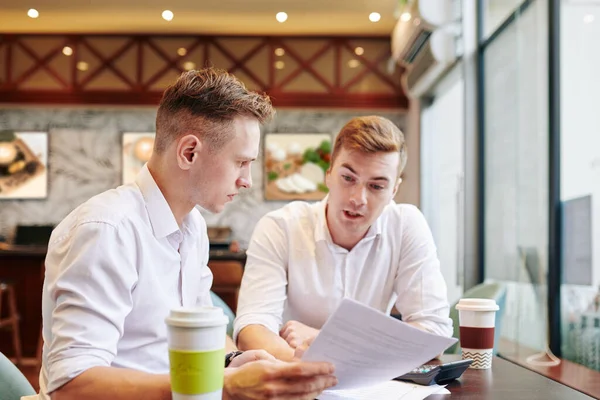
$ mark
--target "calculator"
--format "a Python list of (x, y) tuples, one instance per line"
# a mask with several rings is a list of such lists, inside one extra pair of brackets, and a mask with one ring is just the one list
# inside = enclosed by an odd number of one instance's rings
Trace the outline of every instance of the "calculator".
[(423, 365), (407, 373), (394, 379), (396, 380), (407, 381), (422, 385), (442, 384), (446, 384), (460, 377), (473, 361), (472, 359), (466, 359), (439, 365), (437, 364)]

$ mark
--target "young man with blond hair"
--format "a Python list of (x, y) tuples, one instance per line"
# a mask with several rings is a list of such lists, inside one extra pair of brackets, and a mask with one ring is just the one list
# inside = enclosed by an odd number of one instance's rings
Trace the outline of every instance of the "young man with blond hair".
[[(209, 243), (204, 220), (195, 206), (199, 205), (212, 212), (219, 212), (240, 190), (251, 186), (250, 167), (259, 152), (260, 125), (274, 114), (269, 97), (248, 91), (241, 82), (227, 72), (210, 69), (185, 73), (165, 91), (157, 112), (155, 145), (151, 158), (138, 175), (134, 183), (101, 193), (77, 208), (56, 227), (50, 239), (46, 261), (46, 273), (42, 297), (44, 350), (40, 381), (41, 399), (129, 400), (134, 399), (155, 400), (171, 399), (168, 352), (165, 319), (171, 309), (177, 307), (209, 306), (212, 275), (208, 267)], [(288, 399), (311, 399), (336, 382), (331, 365), (324, 363), (281, 363), (264, 351), (252, 351), (234, 358), (225, 372), (223, 398), (228, 400), (263, 399), (277, 396)]]
[(390, 121), (377, 115), (353, 119), (343, 127), (335, 139), (331, 165), (325, 177), (329, 193), (324, 200), (315, 204), (294, 202), (268, 214), (259, 221), (250, 242), (234, 328), (234, 338), (241, 349), (264, 349), (282, 360), (291, 360), (298, 345), (313, 338), (343, 298), (349, 297), (386, 313), (395, 305), (405, 322), (419, 328), (439, 335), (450, 336), (452, 332), (445, 282), (441, 273), (431, 232), (422, 214), (412, 205), (396, 204), (393, 199), (401, 182), (401, 176), (407, 157), (403, 133)]

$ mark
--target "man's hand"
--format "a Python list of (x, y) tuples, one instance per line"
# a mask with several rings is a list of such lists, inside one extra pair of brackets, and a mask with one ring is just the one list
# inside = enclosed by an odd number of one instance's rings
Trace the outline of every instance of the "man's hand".
[(249, 350), (244, 352), (238, 356), (234, 357), (229, 365), (229, 368), (234, 368), (239, 367), (247, 363), (260, 360), (275, 361), (275, 357), (263, 350)]
[(301, 361), (302, 357), (306, 351), (310, 346), (311, 345), (315, 338), (315, 337), (308, 339), (305, 341), (295, 349), (293, 360), (296, 361)]
[(328, 363), (310, 363), (296, 362), (290, 363), (279, 361), (268, 361), (262, 360), (249, 363), (238, 368), (225, 368), (225, 377), (223, 393), (223, 399), (228, 400), (280, 399), (301, 400), (313, 400), (324, 390), (337, 384), (337, 379), (333, 376), (334, 366)]
[(295, 349), (303, 343), (316, 337), (319, 332), (319, 330), (312, 328), (297, 321), (291, 320), (286, 323), (280, 330), (280, 336), (288, 343), (291, 348)]

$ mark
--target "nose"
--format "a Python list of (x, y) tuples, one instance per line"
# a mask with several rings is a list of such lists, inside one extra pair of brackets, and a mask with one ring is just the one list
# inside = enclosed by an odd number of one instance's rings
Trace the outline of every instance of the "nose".
[(350, 201), (352, 205), (358, 208), (365, 205), (367, 201), (366, 195), (368, 191), (364, 187), (357, 185), (352, 191), (350, 195)]
[(237, 184), (238, 188), (243, 188), (241, 187), (248, 189), (252, 187), (252, 180), (250, 172), (248, 168), (245, 173), (241, 176), (238, 179)]

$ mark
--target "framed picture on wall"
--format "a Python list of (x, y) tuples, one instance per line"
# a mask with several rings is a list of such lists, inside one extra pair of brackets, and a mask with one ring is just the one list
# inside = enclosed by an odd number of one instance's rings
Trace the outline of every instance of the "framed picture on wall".
[(43, 199), (47, 197), (48, 179), (48, 132), (38, 132), (0, 131), (0, 199)]
[(331, 160), (332, 138), (331, 134), (307, 133), (271, 133), (265, 135), (264, 146), (264, 192), (265, 200), (275, 200), (279, 201), (300, 200), (316, 201), (324, 198), (328, 191), (325, 185), (325, 171), (329, 168)]
[(135, 179), (143, 165), (151, 158), (153, 148), (155, 133), (151, 132), (138, 133), (136, 132), (125, 132), (122, 136), (122, 183), (127, 184), (135, 181)]

